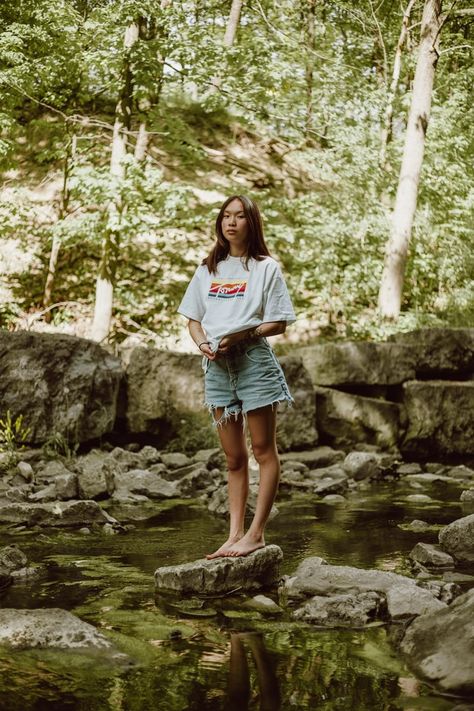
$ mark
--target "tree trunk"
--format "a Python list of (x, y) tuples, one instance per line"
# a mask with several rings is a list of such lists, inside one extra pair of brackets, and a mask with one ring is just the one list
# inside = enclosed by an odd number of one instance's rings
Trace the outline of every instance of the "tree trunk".
[(381, 145), (379, 157), (379, 164), (386, 169), (388, 168), (385, 163), (387, 146), (391, 138), (394, 100), (397, 92), (401, 66), (402, 49), (407, 37), (410, 17), (411, 12), (416, 0), (410, 0), (403, 16), (401, 29), (396, 49), (392, 73), (392, 77), (387, 99), (387, 103), (385, 111), (384, 124), (381, 133)]
[[(225, 32), (223, 43), (226, 48), (229, 48), (233, 46), (236, 36), (240, 20), (241, 11), (243, 3), (243, 0), (232, 0), (232, 3), (230, 13)], [(219, 75), (212, 78), (212, 82), (211, 93), (216, 92), (220, 87), (222, 80), (222, 74)]]
[[(77, 138), (74, 133), (66, 147), (63, 174), (63, 183), (58, 214), (58, 222), (64, 219), (67, 215), (70, 196), (69, 183), (69, 177), (74, 163), (77, 144)], [(54, 285), (57, 264), (60, 248), (60, 239), (55, 233), (53, 236), (47, 276), (44, 289), (43, 302), (44, 319), (48, 324), (51, 319), (51, 312), (49, 308), (52, 302), (52, 293)]]
[(306, 49), (305, 72), (306, 94), (306, 111), (305, 130), (306, 142), (311, 138), (310, 133), (312, 128), (313, 116), (313, 86), (314, 64), (315, 36), (315, 18), (316, 0), (306, 0), (307, 9), (305, 13), (305, 39)]
[(116, 107), (114, 127), (113, 131), (110, 170), (111, 180), (117, 184), (117, 197), (108, 204), (107, 224), (105, 228), (99, 272), (97, 279), (94, 315), (90, 336), (92, 340), (103, 341), (109, 334), (112, 315), (113, 293), (120, 234), (120, 224), (123, 207), (120, 184), (125, 176), (125, 165), (124, 161), (127, 151), (127, 135), (130, 128), (132, 105), (132, 72), (130, 64), (130, 53), (139, 36), (139, 28), (137, 23), (133, 23), (125, 30), (124, 45), (125, 53), (122, 76), (123, 80), (121, 95)]
[(429, 120), (434, 77), (438, 54), (439, 32), (442, 0), (425, 0), (421, 29), (420, 41), (404, 148), (390, 236), (387, 246), (379, 296), (379, 311), (384, 318), (397, 319), (400, 313), (403, 282), (408, 248), (417, 201), (418, 186), (423, 159), (425, 137)]

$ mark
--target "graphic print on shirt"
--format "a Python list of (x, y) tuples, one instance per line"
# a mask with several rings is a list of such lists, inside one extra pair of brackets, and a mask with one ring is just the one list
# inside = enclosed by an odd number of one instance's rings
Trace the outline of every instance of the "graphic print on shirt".
[(208, 294), (208, 298), (219, 299), (228, 299), (243, 298), (245, 295), (248, 279), (212, 279)]

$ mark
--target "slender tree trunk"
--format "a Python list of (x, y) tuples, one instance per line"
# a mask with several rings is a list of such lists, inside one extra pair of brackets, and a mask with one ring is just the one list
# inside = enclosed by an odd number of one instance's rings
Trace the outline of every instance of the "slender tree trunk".
[(112, 315), (113, 293), (120, 234), (120, 224), (123, 207), (120, 184), (125, 176), (125, 165), (124, 161), (127, 151), (127, 134), (130, 128), (132, 105), (132, 72), (130, 64), (130, 55), (133, 45), (137, 42), (139, 34), (139, 28), (137, 23), (133, 23), (125, 30), (124, 44), (125, 54), (122, 77), (123, 76), (122, 92), (116, 108), (113, 132), (110, 166), (111, 180), (117, 184), (117, 196), (108, 206), (107, 222), (103, 238), (101, 259), (97, 278), (94, 316), (90, 336), (93, 340), (100, 341), (104, 340), (109, 334)]
[(389, 168), (385, 165), (387, 145), (391, 139), (394, 102), (398, 87), (401, 67), (401, 60), (403, 47), (407, 38), (409, 23), (411, 12), (416, 0), (410, 0), (403, 15), (401, 31), (398, 40), (394, 60), (391, 82), (388, 94), (383, 126), (381, 133), (381, 144), (379, 158), (379, 162), (382, 167)]
[(403, 282), (408, 248), (417, 201), (418, 188), (423, 159), (425, 137), (428, 126), (435, 70), (439, 54), (438, 49), (442, 0), (425, 0), (421, 29), (421, 35), (414, 81), (412, 98), (408, 121), (404, 148), (390, 236), (387, 246), (379, 296), (379, 311), (384, 318), (397, 319), (400, 313)]
[[(242, 6), (243, 4), (243, 0), (232, 0), (232, 3), (229, 18), (227, 23), (223, 41), (224, 47), (229, 48), (233, 46), (236, 36), (240, 20)], [(216, 92), (222, 83), (222, 71), (219, 75), (212, 78), (212, 82), (211, 93)]]
[[(67, 215), (70, 196), (69, 183), (69, 177), (74, 163), (77, 144), (77, 136), (73, 134), (66, 147), (63, 174), (63, 182), (58, 213), (58, 222), (63, 220)], [(48, 310), (52, 302), (52, 295), (55, 279), (57, 264), (60, 248), (60, 239), (55, 233), (53, 237), (48, 269), (43, 296), (43, 310), (47, 310), (44, 315), (44, 319), (48, 324), (51, 319), (51, 311)]]
[(305, 14), (305, 39), (306, 49), (305, 72), (306, 94), (306, 111), (305, 130), (306, 140), (310, 140), (310, 133), (313, 121), (313, 89), (314, 67), (315, 33), (315, 20), (316, 0), (304, 0), (307, 7)]

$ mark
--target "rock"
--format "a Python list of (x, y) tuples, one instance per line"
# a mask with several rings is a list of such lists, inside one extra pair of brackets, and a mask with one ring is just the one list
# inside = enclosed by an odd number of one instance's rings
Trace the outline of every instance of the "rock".
[(403, 409), (399, 404), (375, 398), (365, 397), (327, 388), (316, 387), (316, 422), (318, 431), (326, 435), (335, 446), (349, 447), (355, 442), (359, 442), (375, 444), (383, 449), (390, 449), (396, 446), (404, 429), (405, 417)]
[(462, 593), (461, 589), (459, 585), (454, 582), (446, 582), (439, 580), (429, 580), (420, 584), (420, 587), (429, 590), (433, 595), (444, 603), (449, 604)]
[(442, 568), (454, 568), (454, 560), (452, 556), (443, 551), (439, 546), (433, 544), (423, 543), (417, 543), (408, 556), (413, 560), (427, 567)]
[(388, 340), (410, 348), (412, 352), (417, 376), (427, 376), (446, 377), (450, 379), (458, 374), (469, 375), (474, 369), (474, 329), (464, 328), (423, 328), (406, 333), (399, 333), (391, 335)]
[(474, 481), (474, 470), (464, 465), (461, 465), (456, 467), (451, 468), (447, 471), (447, 475), (451, 478), (462, 481)]
[(80, 649), (78, 648), (110, 649), (112, 646), (110, 642), (90, 624), (84, 622), (68, 611), (57, 608), (50, 608), (31, 610), (6, 609), (0, 609), (0, 643), (14, 649), (47, 648)]
[(28, 331), (9, 332), (2, 329), (0, 333), (0, 369), (2, 373), (0, 384), (0, 399), (3, 411), (10, 410), (13, 420), (22, 413), (24, 417), (23, 427), (29, 429), (27, 442), (41, 445), (54, 435), (61, 435), (68, 441), (71, 437), (74, 442), (83, 442), (97, 438), (111, 431), (115, 421), (119, 385), (122, 378), (120, 362), (96, 343), (85, 339), (61, 334), (45, 334)]
[(431, 473), (437, 474), (442, 473), (445, 468), (443, 464), (436, 462), (429, 462), (424, 465), (426, 472)]
[(28, 561), (26, 556), (17, 545), (11, 545), (0, 548), (0, 572), (10, 574), (15, 571), (25, 567)]
[(84, 456), (78, 458), (76, 463), (78, 470), (78, 487), (81, 498), (86, 499), (101, 499), (109, 497), (114, 492), (114, 474), (119, 468), (114, 457), (110, 454), (105, 454), (98, 450), (93, 450)]
[(27, 500), (30, 492), (30, 486), (14, 486), (5, 491), (5, 496), (8, 501), (15, 502), (22, 502)]
[(20, 474), (25, 481), (29, 482), (33, 481), (34, 477), (34, 471), (30, 463), (22, 461), (19, 461), (17, 465), (17, 469)]
[(411, 483), (430, 484), (436, 481), (452, 482), (453, 481), (450, 477), (432, 473), (421, 473), (417, 474), (407, 474), (406, 479)]
[(183, 594), (191, 593), (200, 594), (218, 594), (225, 593), (235, 590), (249, 590), (274, 585), (279, 577), (279, 565), (283, 557), (282, 549), (275, 545), (269, 545), (248, 555), (234, 558), (226, 557), (209, 560), (203, 559), (176, 566), (170, 566), (158, 568), (155, 573), (155, 585), (158, 590), (179, 592)]
[(216, 468), (222, 471), (226, 469), (226, 460), (225, 455), (222, 449), (219, 446), (218, 448), (214, 448), (198, 450), (193, 457), (193, 462), (205, 464), (210, 469)]
[(429, 495), (423, 494), (411, 494), (406, 497), (406, 501), (413, 503), (428, 503), (433, 502), (433, 500)]
[(170, 439), (175, 438), (179, 441), (194, 446), (199, 442), (201, 447), (216, 445), (216, 437), (209, 414), (204, 406), (204, 386), (201, 355), (177, 353), (158, 350), (153, 348), (136, 347), (123, 352), (122, 359), (126, 369), (126, 386), (122, 394), (121, 407), (121, 423), (128, 432), (153, 435), (157, 447), (164, 446)]
[(259, 594), (244, 602), (242, 607), (247, 608), (266, 614), (283, 614), (283, 609), (270, 598), (262, 594)]
[(330, 597), (320, 596), (314, 596), (292, 614), (296, 620), (302, 620), (326, 627), (363, 627), (376, 618), (383, 598), (375, 592), (365, 592), (356, 594), (341, 594)]
[(391, 620), (398, 620), (416, 615), (422, 615), (429, 612), (442, 610), (447, 607), (446, 603), (439, 600), (428, 590), (422, 588), (416, 585), (407, 585), (401, 584), (391, 586), (386, 593), (386, 601), (388, 614)]
[(191, 498), (196, 496), (201, 493), (210, 486), (214, 491), (221, 482), (221, 475), (219, 470), (210, 471), (206, 467), (201, 467), (194, 470), (177, 481), (177, 487), (179, 491), (179, 495), (186, 498)]
[(303, 475), (304, 473), (309, 471), (308, 467), (304, 463), (293, 460), (288, 460), (281, 463), (281, 468), (282, 472), (291, 471), (298, 474)]
[(162, 461), (168, 469), (177, 469), (194, 463), (187, 455), (181, 453), (175, 452), (165, 453), (161, 455)]
[(350, 452), (346, 457), (343, 463), (343, 467), (349, 476), (356, 480), (358, 480), (376, 477), (379, 473), (379, 464), (380, 458), (376, 453), (362, 452)]
[(401, 650), (406, 656), (410, 667), (416, 675), (437, 686), (441, 691), (461, 695), (468, 695), (474, 693), (474, 636), (472, 630), (472, 621), (474, 617), (474, 588), (454, 600), (450, 606), (442, 610), (420, 616), (409, 625), (401, 644)]
[(95, 523), (116, 522), (109, 515), (100, 508), (96, 501), (74, 501), (47, 503), (16, 503), (0, 504), (0, 522), (25, 524), (30, 527), (35, 525), (44, 526), (78, 526)]
[(57, 499), (62, 500), (75, 499), (78, 495), (78, 479), (77, 475), (69, 472), (57, 476), (54, 481), (55, 493)]
[(322, 498), (322, 502), (333, 505), (333, 504), (346, 503), (347, 503), (347, 499), (343, 496), (339, 494), (327, 494)]
[(329, 466), (340, 462), (344, 459), (345, 455), (344, 451), (336, 450), (328, 446), (321, 446), (314, 449), (295, 452), (282, 453), (279, 457), (283, 467), (287, 461), (295, 461), (306, 466), (308, 469), (315, 469), (321, 467)]
[(60, 461), (53, 460), (53, 461), (44, 462), (39, 465), (36, 475), (36, 479), (37, 483), (42, 483), (49, 484), (54, 482), (59, 477), (65, 475), (69, 475), (72, 473), (70, 469), (66, 467), (64, 463)]
[(87, 535), (91, 534), (91, 529), (87, 527), (82, 527), (79, 529), (79, 533), (84, 534), (82, 535)]
[(56, 489), (54, 484), (49, 484), (49, 485), (36, 491), (28, 496), (28, 500), (34, 502), (45, 502), (52, 501), (56, 500)]
[(284, 356), (278, 358), (294, 402), (291, 409), (286, 402), (279, 405), (277, 423), (277, 441), (279, 451), (287, 451), (293, 449), (301, 449), (315, 445), (318, 440), (318, 434), (316, 428), (316, 405), (313, 385), (311, 379), (302, 362), (301, 358), (293, 356)]
[(327, 343), (301, 347), (296, 351), (301, 357), (314, 385), (335, 386), (340, 386), (352, 384), (363, 385), (389, 385), (398, 384), (415, 377), (414, 360), (412, 349), (406, 346), (391, 343), (357, 342)]
[(115, 484), (114, 499), (127, 499), (134, 495), (140, 495), (155, 499), (162, 499), (178, 497), (180, 494), (179, 488), (176, 482), (167, 481), (158, 475), (145, 470), (136, 469), (126, 472), (117, 472), (114, 478)]
[(328, 494), (336, 494), (347, 490), (348, 484), (347, 476), (345, 472), (337, 473), (336, 472), (331, 476), (326, 476), (319, 479), (313, 489), (313, 493), (322, 496)]
[(455, 558), (456, 561), (470, 563), (474, 561), (474, 513), (454, 521), (439, 532), (439, 542), (442, 548)]
[(430, 524), (422, 520), (415, 519), (411, 523), (404, 526), (404, 530), (410, 530), (414, 532), (422, 532), (430, 529)]
[(402, 476), (418, 474), (422, 472), (421, 466), (417, 463), (403, 463), (398, 466), (396, 470), (399, 475)]
[(460, 500), (460, 501), (467, 502), (474, 502), (474, 489), (469, 489), (471, 490), (465, 490), (461, 493)]
[(395, 586), (416, 586), (416, 582), (411, 578), (390, 572), (375, 570), (368, 570), (347, 566), (336, 566), (324, 564), (323, 559), (316, 557), (311, 557), (304, 560), (298, 567), (293, 575), (284, 577), (283, 591), (289, 599), (315, 595), (354, 594), (372, 591), (385, 594), (389, 588)]
[(144, 466), (147, 468), (151, 465), (156, 464), (162, 461), (160, 451), (154, 447), (149, 445), (146, 445), (141, 449), (139, 453), (142, 460)]
[(437, 454), (474, 454), (474, 381), (433, 381), (410, 381), (403, 384), (404, 402), (408, 419), (408, 428), (404, 439), (400, 444), (401, 453), (422, 456)]
[[(119, 469), (122, 471), (126, 471), (138, 468), (144, 468), (144, 458), (141, 454), (141, 452), (137, 452), (119, 447), (114, 447), (110, 452), (105, 455), (101, 452), (102, 455), (109, 463), (111, 458), (120, 465)], [(116, 472), (117, 468), (112, 464), (111, 464), (111, 468)]]

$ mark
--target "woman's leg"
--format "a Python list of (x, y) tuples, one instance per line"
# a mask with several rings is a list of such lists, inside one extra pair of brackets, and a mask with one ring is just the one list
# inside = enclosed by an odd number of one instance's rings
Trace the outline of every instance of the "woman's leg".
[(247, 412), (247, 419), (254, 456), (260, 467), (260, 478), (256, 509), (251, 525), (245, 535), (237, 542), (233, 544), (225, 554), (229, 556), (237, 556), (246, 555), (265, 545), (264, 531), (278, 488), (280, 473), (280, 465), (276, 442), (276, 424), (277, 408), (270, 405)]
[[(213, 553), (205, 556), (209, 559), (225, 555), (232, 545), (240, 540), (244, 534), (244, 523), (245, 511), (248, 493), (248, 453), (243, 426), (243, 417), (241, 412), (236, 418), (232, 416), (217, 428), (222, 446), (227, 460), (228, 476), (228, 491), (230, 522), (229, 536), (226, 542)], [(214, 418), (218, 421), (224, 412), (224, 408), (218, 406), (214, 412)]]

